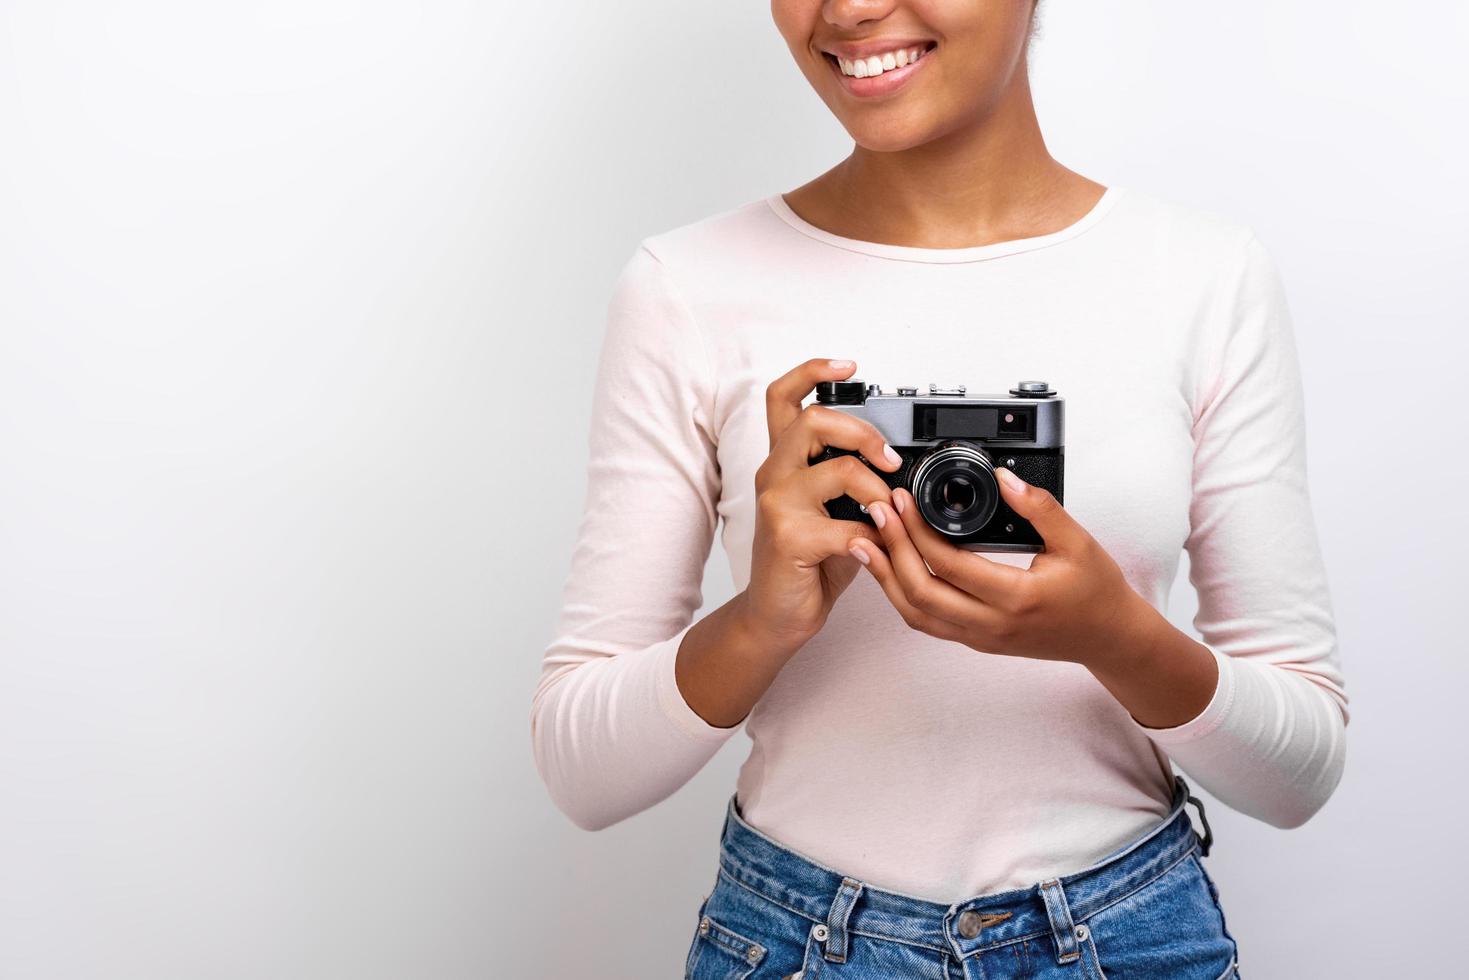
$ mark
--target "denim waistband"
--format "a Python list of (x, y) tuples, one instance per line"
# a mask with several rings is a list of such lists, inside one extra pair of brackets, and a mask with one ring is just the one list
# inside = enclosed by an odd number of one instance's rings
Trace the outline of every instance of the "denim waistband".
[[(961, 958), (995, 946), (1048, 935), (1054, 937), (1060, 963), (1076, 958), (1078, 937), (1085, 939), (1085, 919), (1147, 885), (1198, 849), (1207, 854), (1211, 838), (1200, 801), (1191, 795), (1185, 779), (1175, 775), (1174, 792), (1169, 814), (1147, 832), (1087, 868), (1025, 888), (976, 897), (946, 905), (868, 885), (785, 847), (744, 822), (734, 796), (730, 798), (721, 839), (720, 872), (766, 899), (812, 920), (828, 960), (840, 962), (845, 958), (849, 933), (952, 952)], [(1184, 808), (1190, 800), (1198, 807), (1206, 830), (1201, 842)]]

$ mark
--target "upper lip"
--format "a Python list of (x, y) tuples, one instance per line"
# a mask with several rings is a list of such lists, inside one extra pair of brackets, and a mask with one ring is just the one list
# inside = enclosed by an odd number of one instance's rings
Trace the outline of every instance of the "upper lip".
[(902, 48), (906, 49), (916, 47), (927, 48), (932, 42), (932, 38), (896, 38), (878, 38), (867, 41), (846, 43), (828, 43), (820, 46), (820, 50), (841, 59), (852, 60), (863, 59)]

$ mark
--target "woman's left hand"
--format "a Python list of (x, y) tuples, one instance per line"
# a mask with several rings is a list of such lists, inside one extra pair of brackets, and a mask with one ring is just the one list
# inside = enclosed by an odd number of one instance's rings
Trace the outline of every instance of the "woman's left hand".
[(1114, 558), (1043, 488), (1026, 484), (1004, 467), (996, 470), (1004, 502), (1033, 525), (1046, 545), (1027, 569), (1001, 563), (952, 545), (925, 521), (907, 490), (894, 490), (893, 503), (900, 513), (879, 502), (867, 507), (884, 541), (886, 551), (859, 537), (849, 542), (851, 553), (869, 569), (909, 626), (934, 636), (955, 641), (984, 652), (1094, 665), (1115, 664), (1145, 638), (1151, 607), (1126, 581)]

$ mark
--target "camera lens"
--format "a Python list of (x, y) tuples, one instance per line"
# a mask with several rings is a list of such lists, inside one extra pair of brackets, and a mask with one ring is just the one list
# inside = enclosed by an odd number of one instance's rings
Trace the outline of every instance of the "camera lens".
[(965, 537), (983, 528), (994, 515), (999, 499), (993, 464), (988, 454), (976, 444), (960, 440), (953, 440), (938, 446), (915, 466), (911, 473), (908, 488), (918, 505), (920, 513), (930, 525), (949, 537)]
[(968, 478), (962, 475), (953, 475), (944, 481), (940, 490), (946, 515), (951, 515), (956, 518), (962, 517), (977, 501), (977, 492)]

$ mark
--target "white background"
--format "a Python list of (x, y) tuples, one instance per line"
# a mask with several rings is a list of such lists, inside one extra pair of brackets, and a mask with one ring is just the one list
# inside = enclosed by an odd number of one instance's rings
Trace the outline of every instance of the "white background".
[[(796, 70), (763, 4), (195, 1), (8, 0), (0, 5), (0, 926), (0, 978), (669, 978), (679, 973), (699, 899), (713, 881), (721, 812), (747, 741), (740, 735), (683, 792), (654, 810), (597, 835), (578, 831), (550, 805), (530, 760), (528, 708), (581, 510), (589, 387), (612, 278), (642, 237), (804, 182), (844, 155), (850, 143)], [(1457, 968), (1465, 805), (1463, 598), (1466, 263), (1464, 4), (1047, 2), (1033, 69), (1042, 124), (1055, 156), (1082, 174), (1224, 212), (1253, 226), (1282, 267), (1306, 373), (1313, 499), (1331, 576), (1353, 715), (1345, 780), (1325, 810), (1301, 830), (1280, 832), (1212, 805), (1216, 874), (1248, 979), (1443, 975)], [(711, 608), (730, 594), (725, 558), (716, 548), (704, 595)], [(1193, 598), (1183, 577), (1170, 614), (1187, 629)]]

